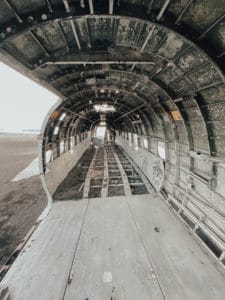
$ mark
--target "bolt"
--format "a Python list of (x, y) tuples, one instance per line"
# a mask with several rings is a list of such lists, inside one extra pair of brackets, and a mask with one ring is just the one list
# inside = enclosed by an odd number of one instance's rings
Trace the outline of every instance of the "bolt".
[(33, 16), (29, 16), (28, 18), (28, 22), (32, 22), (34, 20)]
[(160, 231), (159, 227), (155, 226), (157, 227), (154, 227), (154, 229), (156, 232), (160, 232)]
[(49, 17), (45, 14), (42, 14), (41, 17), (42, 20), (47, 20), (48, 18)]

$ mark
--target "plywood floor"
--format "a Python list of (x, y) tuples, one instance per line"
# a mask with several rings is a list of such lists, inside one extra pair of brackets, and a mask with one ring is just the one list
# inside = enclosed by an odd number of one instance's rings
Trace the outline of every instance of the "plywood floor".
[(131, 300), (160, 299), (180, 300), (184, 299), (225, 300), (225, 277), (217, 268), (212, 258), (207, 255), (170, 210), (156, 194), (153, 192), (146, 195), (83, 199), (79, 201), (71, 201), (55, 202), (51, 211), (47, 217), (40, 225), (4, 279), (1, 285), (2, 294), (10, 294), (10, 299), (33, 300), (56, 300), (60, 299), (83, 300), (114, 300), (127, 299)]

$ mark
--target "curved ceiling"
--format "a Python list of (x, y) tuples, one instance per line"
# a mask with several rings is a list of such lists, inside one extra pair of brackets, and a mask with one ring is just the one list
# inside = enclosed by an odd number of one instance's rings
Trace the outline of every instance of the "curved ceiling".
[(102, 117), (93, 108), (94, 104), (113, 104), (116, 110), (106, 114), (108, 125), (119, 131), (121, 140), (126, 144), (127, 132), (137, 133), (139, 140), (145, 140), (149, 152), (158, 159), (160, 155), (157, 147), (163, 142), (166, 150), (165, 164), (160, 160), (164, 170), (157, 168), (154, 161), (150, 162), (156, 176), (160, 173), (164, 175), (161, 193), (178, 213), (208, 245), (224, 265), (225, 242), (224, 229), (225, 207), (224, 203), (225, 193), (224, 185), (225, 167), (225, 83), (224, 79), (225, 63), (225, 0), (95, 0), (1, 0), (0, 5), (0, 59), (58, 95), (61, 101), (48, 119), (41, 147), (44, 170), (46, 170), (46, 152), (50, 149), (56, 159), (64, 150), (68, 151), (75, 135), (79, 134), (82, 138), (88, 134), (83, 133), (93, 127)]
[[(61, 124), (60, 138), (68, 136), (74, 129), (81, 131), (86, 130), (99, 119), (99, 114), (93, 110), (93, 103), (109, 103), (115, 105), (116, 111), (107, 115), (108, 122), (116, 129), (127, 130), (168, 140), (175, 138), (182, 145), (186, 145), (190, 151), (200, 151), (211, 156), (225, 156), (225, 145), (221, 128), (225, 128), (224, 118), (225, 106), (223, 99), (225, 95), (224, 82), (225, 34), (225, 6), (222, 0), (211, 1), (171, 0), (152, 1), (138, 0), (81, 1), (71, 0), (5, 0), (0, 2), (0, 49), (1, 59), (54, 92), (62, 99), (58, 112), (67, 111), (67, 117)], [(50, 143), (54, 126), (60, 122), (54, 118), (49, 121), (47, 131)], [(172, 111), (179, 112), (181, 118), (177, 120), (173, 118)]]

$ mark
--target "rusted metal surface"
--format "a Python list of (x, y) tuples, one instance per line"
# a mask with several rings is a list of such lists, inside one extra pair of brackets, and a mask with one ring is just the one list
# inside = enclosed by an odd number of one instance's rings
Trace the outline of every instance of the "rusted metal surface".
[(86, 151), (86, 152), (78, 163), (70, 172), (67, 177), (60, 186), (54, 195), (54, 200), (62, 200), (90, 198), (114, 196), (146, 194), (148, 193), (148, 188), (146, 187), (147, 181), (140, 176), (140, 172), (134, 164), (118, 146), (106, 145), (96, 146), (95, 150), (92, 148)]
[[(192, 181), (192, 192), (195, 198), (202, 197), (205, 202), (212, 201), (215, 212), (220, 206), (220, 213), (224, 214), (225, 192), (223, 185), (225, 150), (225, 105), (223, 99), (225, 95), (225, 5), (223, 0), (147, 1), (134, 0), (118, 1), (79, 1), (49, 1), (35, 0), (11, 1), (7, 0), (0, 3), (0, 56), (3, 61), (57, 93), (63, 101), (56, 110), (60, 114), (48, 119), (43, 140), (43, 149), (52, 149), (54, 161), (60, 156), (60, 142), (64, 143), (67, 152), (70, 147), (70, 139), (80, 139), (98, 123), (101, 117), (92, 107), (96, 104), (109, 104), (115, 106), (115, 111), (106, 115), (107, 126), (119, 137), (123, 134), (129, 145), (134, 150), (132, 138), (136, 136), (139, 142), (144, 135), (149, 140), (145, 151), (151, 152), (150, 156), (161, 162), (155, 165), (151, 160), (147, 171), (154, 169), (155, 187), (170, 199), (181, 202), (188, 197), (177, 193), (178, 188), (186, 192), (186, 186)], [(98, 165), (93, 172), (86, 195), (100, 196), (103, 188), (103, 195), (112, 195), (118, 187), (117, 192), (123, 194), (124, 190), (121, 184), (121, 168), (114, 168), (109, 158), (110, 151), (106, 150), (108, 159), (108, 181), (106, 164)], [(165, 159), (160, 159), (158, 151), (158, 141), (165, 141)], [(134, 193), (140, 192), (139, 182), (132, 182)], [(59, 119), (62, 112), (68, 114), (63, 121)], [(54, 134), (54, 127), (58, 127), (58, 135)], [(45, 166), (45, 154), (43, 150), (43, 161)], [(140, 169), (148, 168), (141, 164)], [(124, 168), (122, 160), (118, 163)], [(171, 118), (175, 111), (177, 116)], [(78, 188), (82, 191), (83, 185)]]

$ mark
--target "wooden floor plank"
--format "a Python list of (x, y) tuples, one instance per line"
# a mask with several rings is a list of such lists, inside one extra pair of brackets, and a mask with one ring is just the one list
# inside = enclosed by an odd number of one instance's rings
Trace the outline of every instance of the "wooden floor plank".
[(63, 297), (76, 245), (87, 205), (87, 199), (80, 201), (68, 201), (55, 203), (51, 211), (45, 220), (38, 227), (25, 247), (24, 250), (19, 256), (1, 283), (1, 289), (8, 288), (12, 300), (18, 299), (25, 300), (53, 300), (62, 299)]
[(155, 299), (159, 300), (163, 298), (161, 291), (154, 273), (149, 262), (133, 221), (124, 197), (109, 197), (111, 198), (91, 199), (77, 252), (73, 267), (71, 276), (72, 280), (66, 289), (65, 299), (88, 299), (92, 300), (117, 299), (124, 299), (135, 300), (140, 299), (144, 300)]
[(167, 299), (174, 300), (186, 299), (190, 300), (194, 299), (203, 300), (225, 300), (225, 278), (215, 266), (213, 261), (188, 232), (182, 223), (178, 221), (174, 215), (158, 196), (143, 195), (138, 197), (130, 197), (128, 202), (135, 220), (137, 227), (144, 242), (146, 250), (153, 265)]

